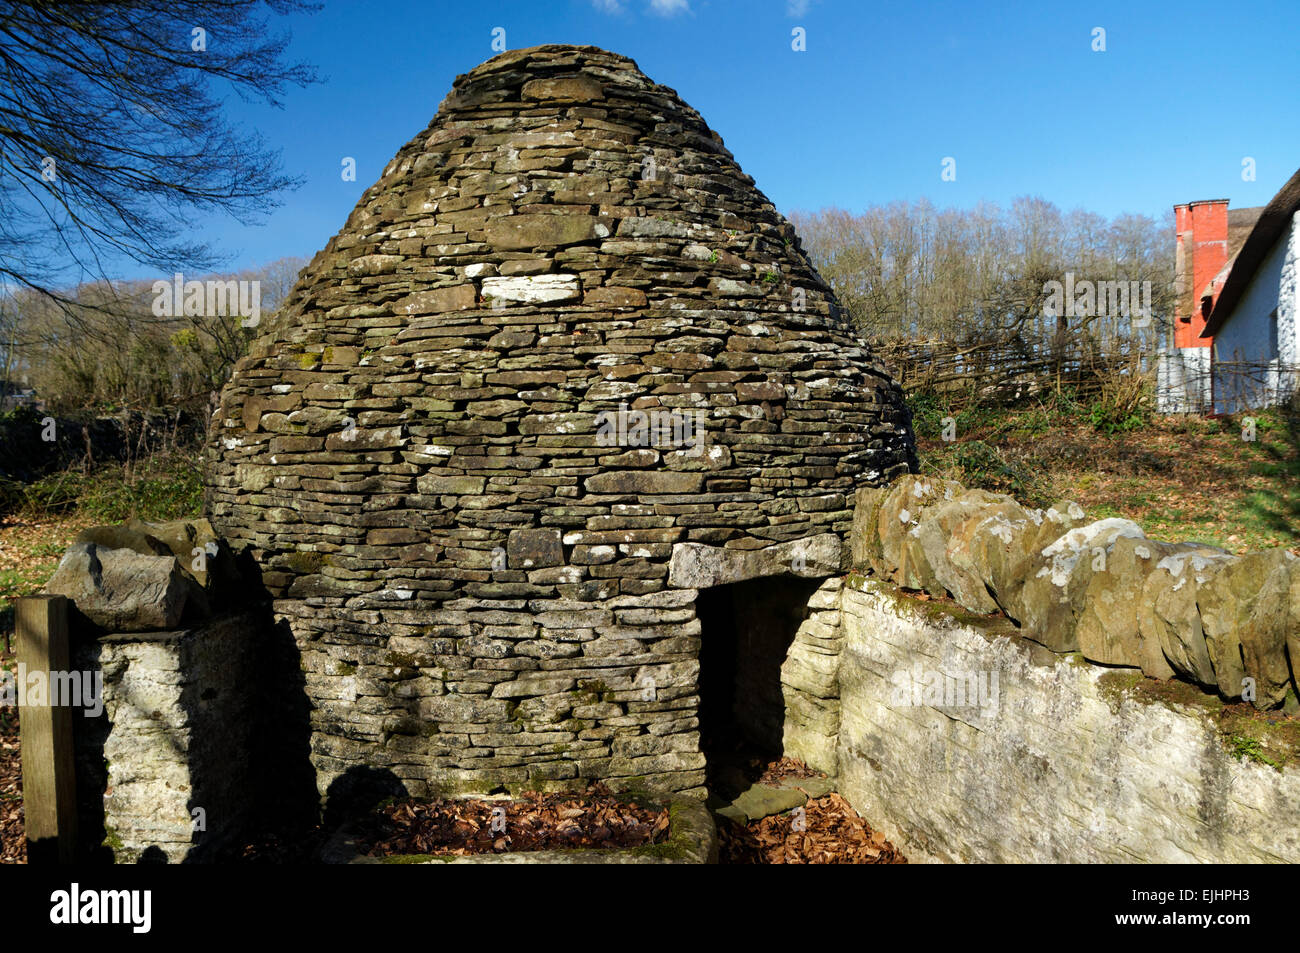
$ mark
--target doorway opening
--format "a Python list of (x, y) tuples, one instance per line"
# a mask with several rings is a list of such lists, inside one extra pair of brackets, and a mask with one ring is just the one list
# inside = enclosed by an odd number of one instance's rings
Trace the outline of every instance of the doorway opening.
[(822, 581), (781, 575), (701, 589), (695, 608), (701, 624), (699, 707), (701, 748), (706, 758), (707, 785), (711, 793), (730, 799), (750, 786), (761, 774), (765, 765), (781, 756), (785, 710), (780, 670), (798, 628), (807, 615), (807, 603)]

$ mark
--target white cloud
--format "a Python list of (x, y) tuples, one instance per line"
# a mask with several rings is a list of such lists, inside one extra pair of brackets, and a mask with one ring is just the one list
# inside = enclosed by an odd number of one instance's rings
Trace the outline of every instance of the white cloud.
[(811, 0), (787, 0), (787, 15), (791, 17), (801, 17), (806, 14), (811, 4)]
[(662, 16), (672, 16), (680, 13), (689, 12), (689, 0), (650, 0), (650, 7), (653, 12)]
[[(648, 8), (650, 12), (661, 16), (668, 17), (690, 12), (690, 0), (648, 0)], [(626, 0), (592, 0), (592, 4), (597, 11), (609, 14), (623, 14), (626, 9)]]

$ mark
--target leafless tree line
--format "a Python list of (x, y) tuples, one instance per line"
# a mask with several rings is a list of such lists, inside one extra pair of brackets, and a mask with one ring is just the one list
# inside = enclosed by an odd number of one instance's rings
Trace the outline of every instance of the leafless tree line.
[[(1140, 215), (1121, 215), (1111, 219), (1081, 209), (1067, 213), (1040, 198), (1019, 198), (1006, 208), (987, 202), (970, 209), (939, 209), (925, 201), (877, 206), (856, 214), (835, 208), (790, 216), (821, 274), (831, 284), (857, 330), (871, 340), (908, 390), (941, 393), (949, 400), (1003, 401), (1069, 385), (1077, 393), (1100, 393), (1104, 388), (1136, 390), (1153, 370), (1155, 354), (1169, 333), (1174, 297), (1172, 223)], [(1150, 315), (1123, 314), (1102, 305), (1073, 314), (1052, 300), (1050, 283), (1120, 282), (1150, 289)], [(1107, 379), (1127, 376), (1133, 383)]]
[[(210, 393), (222, 386), (234, 362), (244, 354), (256, 329), (243, 326), (241, 315), (231, 308), (222, 313), (180, 314), (173, 317), (155, 315), (153, 280), (88, 283), (53, 296), (25, 287), (0, 296), (0, 394), (30, 388), (50, 411), (199, 410), (208, 402)], [(301, 258), (284, 258), (263, 266), (213, 278), (259, 282), (263, 313), (268, 315), (286, 296), (306, 260)]]

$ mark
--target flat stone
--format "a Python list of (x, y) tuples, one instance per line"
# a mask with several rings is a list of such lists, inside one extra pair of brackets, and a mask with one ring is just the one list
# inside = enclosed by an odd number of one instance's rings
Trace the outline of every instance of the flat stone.
[(647, 303), (647, 298), (644, 292), (634, 288), (604, 286), (593, 289), (585, 294), (583, 298), (584, 305), (603, 308), (633, 308), (644, 307)]
[(833, 779), (828, 777), (821, 778), (813, 777), (811, 778), (790, 778), (782, 780), (778, 786), (783, 789), (796, 790), (803, 792), (810, 799), (817, 799), (831, 793), (835, 790), (835, 783)]
[(645, 470), (606, 471), (589, 478), (584, 483), (590, 493), (653, 495), (678, 494), (698, 492), (703, 482), (703, 476), (697, 473)]
[(716, 547), (695, 543), (679, 543), (674, 546), (669, 573), (669, 584), (675, 587), (700, 589), (768, 576), (791, 575), (812, 578), (823, 578), (840, 572), (843, 545), (836, 534), (824, 534), (749, 551)]
[(532, 80), (525, 83), (522, 88), (523, 99), (576, 101), (587, 102), (604, 98), (604, 88), (602, 84), (588, 77), (561, 77)]
[(484, 300), (494, 307), (503, 304), (531, 303), (544, 304), (578, 300), (580, 294), (577, 275), (544, 274), (542, 275), (484, 278), (482, 285)]
[(531, 249), (542, 247), (562, 247), (596, 239), (599, 235), (597, 218), (590, 216), (550, 214), (518, 214), (491, 219), (488, 223), (486, 229), (488, 243), (495, 249), (503, 251)]
[(485, 478), (470, 476), (449, 476), (429, 475), (420, 478), (417, 482), (417, 489), (421, 494), (443, 495), (477, 495), (483, 493), (486, 482)]
[(371, 276), (392, 273), (406, 259), (400, 255), (389, 255), (377, 254), (375, 255), (366, 255), (353, 259), (348, 265), (348, 274), (354, 276)]
[(809, 796), (801, 791), (786, 787), (777, 787), (760, 784), (754, 784), (735, 798), (730, 807), (743, 816), (747, 823), (767, 817), (786, 813), (807, 803)]
[(97, 625), (111, 632), (163, 630), (175, 628), (181, 622), (192, 583), (186, 579), (173, 555), (146, 555), (129, 549), (101, 547), (93, 542), (71, 544), (43, 591), (70, 598), (79, 611)]
[(451, 287), (433, 289), (412, 294), (398, 301), (394, 309), (400, 314), (415, 316), (436, 314), (454, 311), (473, 309), (477, 306), (477, 294), (472, 284), (464, 284)]
[(74, 540), (75, 543), (92, 543), (103, 549), (124, 549), (143, 555), (160, 556), (174, 555), (170, 548), (152, 534), (148, 534), (141, 528), (126, 526), (96, 526), (80, 530)]
[(557, 529), (521, 529), (510, 531), (507, 544), (507, 557), (510, 568), (532, 569), (559, 566), (563, 564), (564, 560), (561, 532)]

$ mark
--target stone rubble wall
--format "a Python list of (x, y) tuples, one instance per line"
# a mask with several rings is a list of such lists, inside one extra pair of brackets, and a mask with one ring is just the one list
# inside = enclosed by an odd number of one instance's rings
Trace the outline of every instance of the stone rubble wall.
[(1127, 520), (1090, 521), (1075, 503), (1061, 503), (1044, 511), (1022, 507), (1009, 497), (909, 474), (887, 487), (860, 489), (851, 542), (853, 573), (823, 584), (783, 666), (786, 752), (838, 777), (838, 790), (913, 859), (957, 862), (1294, 862), (1300, 858), (1298, 732), (1267, 709), (1296, 707), (1290, 660), (1297, 657), (1300, 564), (1284, 550), (1238, 556), (1200, 544), (1155, 542)]
[(1018, 625), (1020, 634), (1058, 653), (1076, 652), (1098, 664), (1139, 668), (1149, 678), (1185, 680), (1231, 701), (1245, 699), (1261, 710), (1296, 704), (1295, 666), (1300, 665), (1300, 561), (1284, 547), (1238, 556), (1205, 544), (1164, 542), (1147, 538), (1139, 526), (1125, 519), (1088, 520), (1076, 503), (1060, 503), (1044, 511), (1023, 507), (1008, 496), (964, 488), (953, 482), (908, 474), (888, 487), (859, 489), (852, 542), (852, 565), (901, 587), (951, 599), (973, 613), (1002, 612)]
[[(1300, 768), (1281, 769), (1234, 755), (1203, 705), (1158, 702), (1134, 690), (1127, 674), (1059, 656), (1022, 637), (1005, 620), (965, 622), (876, 580), (854, 577), (843, 593), (838, 790), (912, 860), (977, 863), (1295, 863), (1300, 861)], [(997, 674), (996, 693), (959, 696), (954, 687), (974, 673)]]
[[(263, 780), (253, 776), (278, 754), (262, 755), (259, 748), (283, 732), (265, 692), (275, 675), (269, 664), (265, 608), (228, 547), (202, 519), (90, 527), (81, 531), (65, 553), (44, 590), (71, 600), (69, 626), (73, 671), (102, 682), (102, 711), (93, 718), (76, 708), (72, 717), (76, 763), (79, 850), (89, 859), (110, 857), (118, 862), (176, 862), (214, 858), (241, 835), (261, 796)], [(275, 689), (289, 695), (293, 686), (281, 680)]]
[[(549, 46), (503, 53), (457, 80), (431, 125), (401, 150), (314, 260), (222, 391), (210, 454), (208, 508), (214, 527), (238, 550), (252, 554), (299, 651), (311, 703), (312, 759), (321, 793), (357, 774), (383, 772), (412, 794), (576, 786), (591, 778), (679, 791), (702, 790), (697, 681), (700, 632), (689, 569), (675, 554), (688, 545), (746, 557), (849, 530), (855, 487), (889, 479), (916, 466), (902, 391), (843, 324), (838, 306), (785, 221), (695, 111), (625, 58), (590, 47)], [(648, 434), (639, 416), (670, 415), (702, 424), (700, 445)]]
[(258, 623), (253, 615), (243, 614), (214, 619), (192, 629), (166, 632), (112, 633), (74, 639), (73, 665), (76, 670), (102, 672), (104, 712), (97, 719), (74, 713), (79, 811), (79, 836), (91, 856), (106, 848), (116, 863), (144, 861), (176, 862), (211, 859), (243, 832), (254, 800), (250, 770), (257, 697), (250, 684)]
[(785, 714), (783, 751), (786, 756), (801, 760), (809, 766), (832, 776), (838, 774), (838, 737), (841, 714), (839, 672), (843, 639), (841, 629), (841, 599), (844, 581), (838, 577), (824, 581), (809, 601), (807, 617), (799, 627), (781, 668), (781, 681)]

